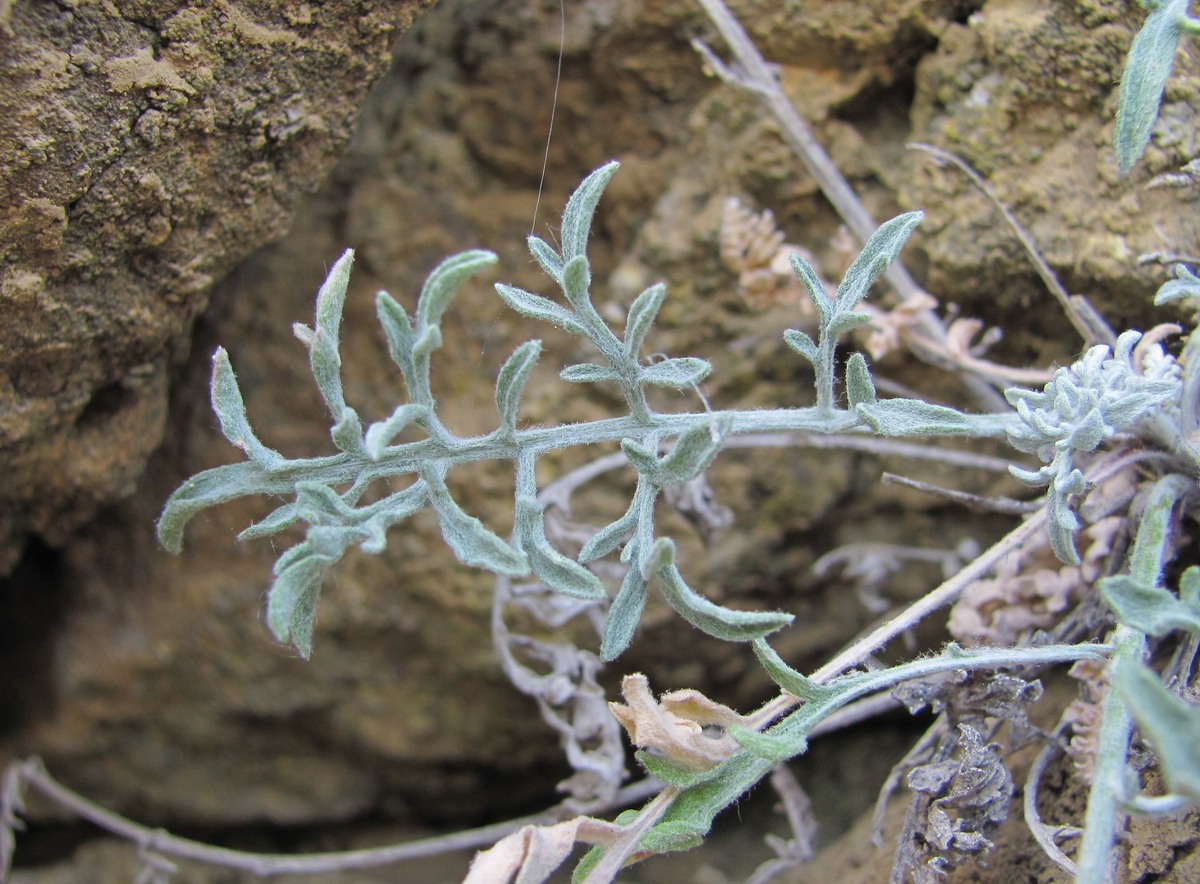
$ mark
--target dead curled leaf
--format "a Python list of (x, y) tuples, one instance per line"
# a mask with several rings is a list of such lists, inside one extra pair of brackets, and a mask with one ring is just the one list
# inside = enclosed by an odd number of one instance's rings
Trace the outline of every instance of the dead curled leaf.
[(549, 826), (527, 825), (497, 842), (491, 849), (477, 853), (462, 884), (506, 884), (515, 878), (516, 884), (534, 884), (545, 881), (571, 853), (577, 841), (600, 843), (620, 832), (618, 827), (587, 817), (578, 817)]
[(706, 771), (732, 756), (741, 747), (724, 731), (732, 725), (748, 726), (748, 720), (740, 714), (692, 689), (669, 692), (656, 701), (650, 689), (646, 676), (640, 673), (626, 676), (621, 684), (625, 703), (609, 703), (611, 711), (628, 733), (634, 745), (657, 753), (666, 759), (694, 772)]
[(790, 257), (793, 252), (799, 254), (812, 263), (812, 255), (802, 247), (784, 242), (784, 235), (777, 230), (773, 214), (768, 210), (755, 214), (734, 196), (724, 203), (718, 237), (721, 258), (726, 267), (738, 275), (738, 293), (752, 309), (761, 310), (780, 305), (799, 305), (803, 314), (810, 315), (813, 310), (791, 268)]

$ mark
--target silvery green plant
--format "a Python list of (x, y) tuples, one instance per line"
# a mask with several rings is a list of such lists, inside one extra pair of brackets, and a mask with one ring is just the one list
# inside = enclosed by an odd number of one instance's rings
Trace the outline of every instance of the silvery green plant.
[(1200, 36), (1200, 21), (1188, 15), (1190, 0), (1137, 0), (1141, 6), (1151, 11), (1132, 44), (1121, 81), (1114, 142), (1119, 171), (1124, 174), (1131, 170), (1144, 151), (1157, 118), (1165, 88), (1173, 67), (1175, 54), (1182, 35)]
[[(765, 640), (792, 620), (787, 613), (735, 611), (710, 602), (689, 586), (675, 561), (675, 542), (655, 532), (655, 507), (665, 489), (697, 479), (731, 440), (741, 434), (787, 431), (917, 437), (1009, 438), (1019, 450), (1037, 454), (1046, 466), (1037, 471), (1013, 470), (1026, 483), (1049, 486), (1047, 508), (1054, 549), (1068, 562), (1075, 555), (1070, 497), (1087, 489), (1072, 459), (1155, 415), (1178, 415), (1179, 370), (1165, 355), (1149, 375), (1131, 364), (1138, 333), (1123, 334), (1114, 353), (1096, 347), (1039, 391), (1009, 390), (1016, 413), (973, 415), (914, 399), (880, 399), (864, 357), (854, 352), (844, 364), (845, 405), (839, 404), (837, 347), (840, 337), (870, 320), (858, 307), (877, 278), (895, 258), (923, 216), (911, 211), (882, 224), (870, 238), (831, 297), (808, 262), (793, 257), (793, 268), (817, 310), (816, 335), (791, 328), (783, 338), (815, 371), (815, 405), (775, 409), (662, 413), (651, 408), (646, 388), (689, 389), (709, 375), (710, 363), (687, 356), (646, 363), (640, 354), (667, 290), (657, 283), (633, 300), (620, 335), (594, 309), (586, 247), (593, 213), (617, 163), (593, 171), (572, 196), (563, 216), (561, 250), (532, 235), (527, 242), (534, 259), (563, 293), (560, 301), (500, 283), (495, 292), (512, 309), (589, 341), (599, 360), (566, 366), (559, 375), (567, 383), (617, 385), (628, 411), (621, 417), (556, 427), (518, 427), (521, 396), (542, 351), (538, 339), (519, 345), (498, 372), (495, 390), (497, 429), (479, 437), (459, 438), (441, 422), (430, 383), (432, 357), (443, 344), (440, 322), (461, 284), (496, 261), (490, 252), (468, 251), (445, 260), (429, 275), (411, 315), (386, 292), (376, 296), (377, 315), (409, 396), (388, 417), (366, 426), (342, 393), (339, 331), (353, 257), (349, 251), (334, 265), (318, 295), (315, 325), (294, 327), (331, 418), (334, 455), (288, 460), (261, 442), (250, 425), (229, 356), (221, 349), (214, 356), (211, 394), (222, 431), (248, 460), (199, 473), (173, 493), (159, 521), (159, 537), (168, 549), (179, 550), (187, 520), (207, 507), (254, 493), (286, 497), (286, 503), (239, 535), (244, 540), (272, 535), (299, 522), (307, 525), (305, 539), (278, 557), (267, 603), (267, 622), (275, 636), (309, 657), (321, 583), (329, 569), (354, 545), (371, 554), (385, 549), (388, 529), (424, 508), (432, 509), (448, 547), (461, 562), (509, 578), (529, 576), (563, 596), (608, 608), (599, 655), (613, 661), (632, 642), (650, 589), (656, 586), (673, 609), (694, 626), (721, 639), (747, 642), (785, 695), (803, 701), (799, 708), (760, 728), (730, 727), (738, 751), (706, 771), (691, 770), (652, 752), (639, 753), (643, 766), (674, 790), (673, 798), (637, 836), (637, 852), (676, 850), (702, 840), (715, 816), (766, 775), (774, 764), (804, 752), (813, 726), (858, 697), (949, 670), (1035, 665), (1106, 656), (1114, 646), (1101, 643), (966, 651), (952, 645), (936, 656), (879, 671), (851, 672), (822, 684), (790, 669)], [(534, 471), (539, 456), (554, 449), (616, 441), (638, 480), (626, 513), (593, 534), (575, 559), (564, 555), (549, 542)], [(514, 532), (505, 540), (463, 510), (450, 495), (445, 476), (457, 464), (483, 460), (512, 461), (516, 473)], [(578, 875), (612, 875), (636, 848), (614, 836), (585, 858)], [(625, 573), (614, 595), (588, 565), (618, 552)], [(411, 475), (408, 487), (367, 505), (361, 499), (375, 480)]]
[(1012, 387), (1005, 394), (1021, 419), (1008, 430), (1009, 442), (1021, 452), (1035, 453), (1045, 465), (1035, 472), (1013, 466), (1009, 469), (1019, 481), (1034, 487), (1048, 486), (1046, 506), (1051, 547), (1060, 560), (1069, 564), (1081, 564), (1073, 539), (1080, 523), (1070, 508), (1071, 495), (1082, 495), (1088, 488), (1083, 472), (1072, 465), (1075, 454), (1092, 452), (1115, 434), (1132, 431), (1151, 416), (1158, 422), (1178, 417), (1177, 408), (1181, 391), (1181, 373), (1173, 358), (1161, 359), (1139, 372), (1133, 363), (1132, 350), (1142, 336), (1138, 331), (1128, 331), (1119, 336), (1114, 349), (1099, 344), (1070, 366), (1058, 369), (1051, 381), (1039, 392)]
[[(500, 369), (495, 388), (498, 428), (481, 437), (458, 438), (441, 423), (430, 384), (432, 356), (443, 344), (440, 321), (462, 283), (496, 261), (491, 252), (468, 251), (443, 261), (425, 281), (412, 316), (386, 292), (376, 296), (377, 315), (410, 397), (389, 416), (366, 427), (344, 397), (338, 341), (353, 255), (350, 251), (335, 263), (318, 294), (314, 327), (296, 325), (295, 334), (308, 350), (312, 373), (333, 421), (331, 437), (338, 454), (289, 460), (260, 441), (250, 425), (229, 356), (222, 348), (215, 353), (210, 397), (224, 435), (248, 457), (247, 461), (204, 471), (183, 484), (168, 500), (157, 528), (164, 547), (178, 552), (187, 522), (202, 509), (257, 493), (291, 499), (239, 535), (243, 541), (273, 535), (299, 522), (307, 525), (305, 539), (278, 557), (267, 603), (267, 622), (275, 636), (309, 657), (320, 587), (329, 570), (353, 545), (373, 554), (385, 549), (387, 529), (426, 507), (433, 510), (446, 543), (461, 563), (506, 576), (532, 575), (556, 591), (586, 600), (606, 600), (606, 588), (585, 564), (618, 551), (629, 569), (611, 604), (600, 654), (614, 660), (631, 642), (652, 581), (684, 620), (712, 635), (732, 641), (752, 641), (788, 625), (792, 616), (779, 612), (741, 612), (715, 605), (690, 588), (676, 565), (673, 539), (655, 536), (655, 504), (665, 488), (692, 480), (709, 466), (728, 438), (741, 434), (794, 430), (910, 436), (1000, 437), (1011, 425), (1011, 415), (969, 415), (914, 399), (878, 399), (864, 357), (853, 353), (846, 367), (847, 408), (835, 405), (836, 343), (841, 336), (869, 320), (856, 308), (920, 222), (921, 212), (908, 212), (879, 226), (830, 299), (810, 265), (798, 258), (793, 263), (820, 316), (816, 341), (803, 331), (788, 330), (785, 341), (815, 368), (818, 399), (814, 406), (750, 411), (659, 413), (650, 408), (646, 388), (689, 389), (711, 371), (710, 363), (690, 356), (645, 363), (642, 347), (667, 293), (663, 284), (650, 286), (630, 304), (622, 335), (613, 331), (593, 307), (586, 245), (595, 207), (618, 164), (611, 162), (589, 175), (569, 200), (563, 216), (561, 251), (535, 236), (528, 237), (530, 253), (563, 293), (563, 303), (503, 283), (495, 292), (513, 310), (588, 340), (603, 360), (566, 366), (559, 375), (570, 384), (616, 384), (628, 409), (627, 416), (552, 428), (516, 426), (521, 396), (542, 349), (537, 339), (519, 346)], [(627, 512), (594, 535), (574, 561), (554, 549), (547, 539), (535, 476), (537, 458), (550, 450), (617, 440), (639, 479)], [(444, 479), (454, 465), (478, 460), (510, 460), (516, 465), (515, 530), (506, 541), (459, 507)], [(359, 505), (365, 490), (379, 479), (413, 475), (413, 484), (374, 503)], [(399, 434), (416, 429), (423, 436), (419, 441), (395, 443)]]

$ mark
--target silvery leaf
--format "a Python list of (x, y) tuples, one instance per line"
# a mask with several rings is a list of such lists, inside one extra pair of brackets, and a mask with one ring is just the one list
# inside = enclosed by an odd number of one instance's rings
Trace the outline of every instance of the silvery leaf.
[(561, 234), (562, 240), (562, 255), (564, 262), (586, 254), (586, 248), (595, 209), (606, 186), (620, 164), (612, 161), (597, 169), (587, 176), (569, 199), (564, 212)]
[(211, 405), (219, 420), (223, 435), (235, 446), (242, 450), (252, 461), (267, 470), (276, 469), (284, 463), (282, 455), (262, 444), (252, 430), (246, 415), (244, 402), (226, 351), (221, 347), (214, 353), (211, 386)]

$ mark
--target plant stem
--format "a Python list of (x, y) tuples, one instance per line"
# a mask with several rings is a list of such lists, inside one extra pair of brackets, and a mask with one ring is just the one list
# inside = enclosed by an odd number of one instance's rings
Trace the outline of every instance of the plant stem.
[[(1088, 800), (1083, 839), (1076, 861), (1079, 883), (1084, 884), (1102, 884), (1113, 879), (1113, 844), (1125, 824), (1125, 817), (1118, 806), (1124, 795), (1123, 778), (1133, 726), (1132, 717), (1118, 691), (1110, 687), (1104, 701), (1092, 784)], [(1130, 576), (1139, 583), (1157, 587), (1170, 543), (1170, 524), (1173, 508), (1195, 483), (1180, 474), (1173, 474), (1160, 479), (1154, 486), (1142, 517), (1130, 563)], [(1147, 643), (1145, 633), (1119, 624), (1113, 639), (1114, 650), (1107, 668), (1107, 683), (1114, 686), (1120, 668), (1143, 660)]]

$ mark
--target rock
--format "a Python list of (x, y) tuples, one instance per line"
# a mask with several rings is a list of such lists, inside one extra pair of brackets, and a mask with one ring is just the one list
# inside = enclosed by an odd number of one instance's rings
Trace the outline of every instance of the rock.
[(432, 0), (397, 3), (217, 2), (200, 6), (162, 2), (50, 5), (7, 3), (0, 12), (0, 153), (6, 158), (0, 180), (0, 447), (6, 468), (0, 486), (0, 573), (9, 573), (29, 536), (58, 547), (101, 508), (128, 494), (163, 436), (168, 372), (186, 356), (193, 320), (203, 311), (212, 285), (253, 249), (286, 233), (299, 196), (316, 188), (345, 146), (367, 88), (387, 67), (390, 44)]
[[(754, 313), (719, 260), (717, 227), (724, 198), (735, 194), (774, 213), (788, 240), (812, 249), (824, 273), (835, 280), (847, 261), (835, 216), (756, 100), (706, 77), (685, 36), (710, 33), (693, 2), (568, 4), (566, 55), (546, 182), (538, 190), (559, 44), (556, 8), (515, 0), (484, 4), (446, 1), (401, 41), (392, 70), (374, 89), (350, 151), (318, 193), (298, 207), (279, 196), (256, 212), (296, 208), (292, 233), (239, 265), (216, 289), (173, 388), (164, 445), (130, 497), (87, 527), (43, 573), (32, 568), (13, 589), (32, 593), (40, 575), (60, 595), (53, 668), (29, 654), (11, 676), (39, 686), (16, 716), (8, 751), (39, 751), (54, 774), (116, 809), (157, 825), (318, 825), (370, 815), (459, 826), (552, 803), (552, 783), (565, 774), (555, 736), (500, 674), (490, 643), (490, 577), (457, 565), (427, 517), (394, 528), (383, 556), (350, 555), (324, 586), (310, 664), (270, 642), (260, 615), (274, 557), (295, 537), (237, 547), (234, 534), (271, 510), (272, 501), (242, 501), (205, 514), (189, 528), (183, 556), (169, 559), (153, 542), (152, 523), (169, 491), (197, 470), (237, 460), (207, 407), (209, 355), (218, 343), (229, 350), (254, 425), (265, 442), (292, 457), (332, 453), (328, 421), (290, 323), (312, 321), (312, 301), (325, 271), (347, 246), (358, 250), (343, 329), (346, 396), (368, 422), (389, 414), (403, 394), (373, 313), (372, 293), (384, 287), (411, 310), (424, 275), (447, 253), (481, 246), (501, 256), (493, 278), (468, 285), (448, 313), (433, 380), (448, 425), (461, 435), (494, 429), (494, 374), (515, 345), (536, 335), (546, 344), (520, 414), (523, 422), (586, 420), (617, 414), (617, 394), (563, 387), (557, 368), (592, 355), (572, 338), (508, 312), (489, 287), (495, 279), (553, 295), (521, 245), (530, 228), (553, 238), (565, 197), (587, 172), (615, 156), (624, 163), (599, 208), (591, 244), (598, 308), (618, 324), (638, 290), (663, 278), (670, 291), (646, 351), (707, 357), (716, 367), (704, 390), (715, 408), (807, 404), (811, 378), (779, 336), (799, 319), (785, 307)], [(1022, 163), (1033, 163), (1041, 185), (1081, 188), (1072, 150), (1026, 151), (1042, 116), (1020, 112), (987, 124), (979, 142), (953, 134), (981, 112), (969, 96), (999, 86), (1018, 62), (987, 29), (1008, 26), (1028, 42), (1048, 21), (1077, 48), (1090, 25), (1066, 0), (1035, 8), (988, 2), (974, 25), (949, 17), (953, 3), (897, 0), (868, 17), (853, 1), (780, 8), (744, 22), (879, 220), (924, 205), (931, 214), (904, 255), (943, 301), (1020, 332), (1020, 357), (1069, 358), (1076, 346), (1050, 305), (1030, 324), (1025, 305), (1041, 295), (1010, 235), (966, 184), (902, 149), (908, 139), (970, 149), (968, 158), (1015, 189), (1036, 189)], [(818, 579), (809, 572), (818, 555), (857, 539), (951, 548), (970, 535), (985, 541), (1010, 522), (977, 518), (906, 490), (876, 489), (880, 463), (857, 453), (788, 450), (728, 453), (712, 471), (718, 499), (737, 513), (736, 528), (705, 545), (682, 519), (663, 513), (663, 530), (679, 538), (689, 579), (709, 597), (735, 607), (786, 607), (802, 625), (779, 635), (778, 651), (799, 668), (820, 664), (872, 618), (844, 579)], [(657, 691), (694, 686), (741, 710), (769, 695), (767, 681), (744, 646), (706, 640), (653, 600), (640, 636), (605, 679), (644, 670)], [(1153, 284), (1129, 259), (1146, 241), (1122, 252), (1123, 227), (1141, 217), (1105, 200), (1118, 225), (1092, 230), (1087, 263), (1069, 257), (1086, 244), (1058, 194), (1014, 206), (1079, 290), (1113, 285), (1117, 321), (1149, 318)], [(1131, 39), (1135, 22), (1122, 14), (1079, 86), (1038, 92), (1046, 116), (1070, 99), (1057, 135), (1089, 143), (1089, 162), (1104, 163), (1111, 113), (1100, 82), (1114, 83), (1120, 39)], [(463, 507), (505, 535), (512, 521), (512, 465), (487, 462), (452, 472), (451, 489)], [(132, 43), (109, 55), (104, 81), (196, 101), (160, 62)], [(74, 216), (51, 197), (12, 216), (28, 242), (70, 242)], [(956, 378), (894, 356), (879, 369), (890, 379), (950, 400), (962, 393)], [(248, 153), (214, 167), (230, 192), (271, 191), (273, 170)], [(632, 486), (629, 474), (611, 474), (575, 515), (599, 525), (621, 512)], [(292, 131), (286, 103), (255, 132), (286, 146), (333, 138), (334, 125)], [(205, 276), (222, 276), (240, 239), (193, 241), (188, 257)], [(128, 186), (149, 207), (177, 200), (163, 168), (149, 169)], [(39, 304), (49, 271), (34, 262), (4, 283), (22, 303)], [(918, 596), (938, 577), (931, 569), (888, 583), (889, 601)], [(559, 475), (591, 456), (574, 451), (545, 459), (546, 475)], [(182, 256), (180, 223), (170, 214), (171, 233), (150, 252)], [(1108, 181), (1108, 197), (1141, 200), (1132, 181)], [(690, 392), (663, 399), (664, 410), (696, 407)], [(177, 306), (177, 340), (199, 305)], [(1000, 299), (983, 280), (1012, 281)], [(594, 649), (598, 639), (583, 629), (571, 638)], [(955, 473), (941, 484), (988, 483)], [(1088, 192), (1074, 189), (1071, 204), (1090, 207)], [(1010, 170), (1001, 141), (1019, 152)], [(937, 466), (911, 472), (938, 482)]]

